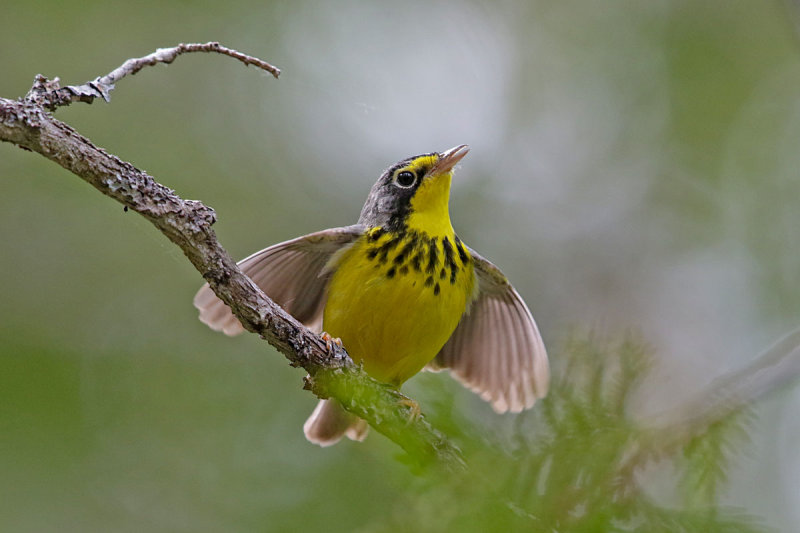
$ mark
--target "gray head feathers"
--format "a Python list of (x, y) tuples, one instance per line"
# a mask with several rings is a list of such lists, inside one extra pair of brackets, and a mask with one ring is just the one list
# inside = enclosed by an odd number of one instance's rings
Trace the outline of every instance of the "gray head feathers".
[(410, 201), (429, 169), (421, 167), (414, 174), (414, 181), (408, 186), (403, 186), (398, 183), (397, 178), (400, 170), (419, 158), (434, 156), (439, 154), (435, 152), (406, 158), (386, 169), (372, 187), (363, 207), (359, 218), (358, 223), (368, 227), (382, 226), (392, 229), (398, 229), (410, 212)]

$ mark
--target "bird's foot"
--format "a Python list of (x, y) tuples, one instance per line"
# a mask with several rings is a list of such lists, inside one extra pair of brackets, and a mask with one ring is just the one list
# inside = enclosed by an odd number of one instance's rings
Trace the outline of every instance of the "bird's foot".
[(412, 399), (408, 398), (401, 398), (398, 403), (408, 408), (409, 412), (408, 414), (409, 416), (408, 422), (409, 424), (418, 420), (421, 416), (421, 409), (419, 403)]
[(337, 337), (333, 337), (326, 332), (324, 332), (320, 335), (322, 339), (326, 344), (326, 349), (329, 353), (333, 353), (333, 344), (341, 348), (343, 345), (341, 339)]

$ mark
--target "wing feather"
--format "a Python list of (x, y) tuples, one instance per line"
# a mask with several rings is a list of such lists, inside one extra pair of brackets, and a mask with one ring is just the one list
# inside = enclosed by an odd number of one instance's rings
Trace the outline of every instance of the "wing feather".
[[(363, 226), (355, 225), (345, 227), (328, 229), (274, 245), (251, 255), (238, 263), (242, 271), (272, 299), (306, 326), (314, 330), (321, 328), (322, 317), (326, 296), (325, 291), (332, 271), (329, 264), (336, 253), (353, 243), (365, 231)], [(228, 335), (235, 335), (243, 332), (243, 327), (225, 304), (217, 297), (206, 283), (195, 296), (194, 305), (199, 310), (200, 320), (216, 331), (221, 331)]]
[(496, 266), (470, 249), (473, 258), (478, 285), (478, 295), (450, 338), (429, 367), (434, 370), (449, 369), (456, 378), (491, 404), (497, 412), (518, 412), (531, 407), (537, 399), (546, 395), (549, 381), (549, 368), (546, 351), (534, 319), (522, 298)]

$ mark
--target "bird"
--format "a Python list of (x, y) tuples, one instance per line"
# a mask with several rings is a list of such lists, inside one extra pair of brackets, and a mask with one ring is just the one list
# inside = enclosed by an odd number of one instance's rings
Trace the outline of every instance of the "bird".
[[(239, 268), (273, 300), (311, 330), (343, 344), (351, 359), (377, 380), (396, 388), (424, 369), (434, 371), (447, 370), (499, 413), (524, 411), (548, 393), (549, 365), (544, 343), (528, 306), (500, 269), (464, 243), (454, 231), (448, 210), (453, 170), (470, 149), (465, 144), (440, 152), (433, 152), (406, 158), (386, 169), (372, 187), (355, 225), (322, 230), (265, 248), (238, 262)], [(345, 410), (335, 399), (321, 399), (303, 427), (309, 442), (328, 447), (345, 436), (359, 442), (367, 436), (368, 423)], [(214, 330), (233, 336), (244, 331), (238, 320), (206, 283), (193, 298), (201, 321)]]

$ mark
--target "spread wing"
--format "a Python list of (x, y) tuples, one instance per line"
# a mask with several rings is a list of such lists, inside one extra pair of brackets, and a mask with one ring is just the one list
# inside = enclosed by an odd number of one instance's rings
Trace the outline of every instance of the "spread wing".
[(450, 369), (453, 375), (465, 385), (491, 404), (494, 410), (500, 413), (508, 411), (519, 412), (532, 406), (537, 399), (546, 396), (549, 380), (549, 367), (546, 351), (535, 321), (522, 298), (496, 266), (470, 249), (473, 258), (478, 286), (478, 295), (450, 338), (427, 369), (433, 370)]
[[(326, 267), (335, 254), (354, 242), (364, 231), (364, 226), (355, 225), (324, 230), (271, 246), (244, 259), (238, 263), (240, 269), (272, 299), (285, 310), (312, 330), (320, 330), (322, 323), (322, 315), (326, 298), (326, 287), (331, 273)], [(216, 331), (221, 331), (228, 335), (236, 335), (245, 330), (227, 306), (214, 293), (206, 283), (195, 296), (194, 305), (199, 311), (200, 320)]]

